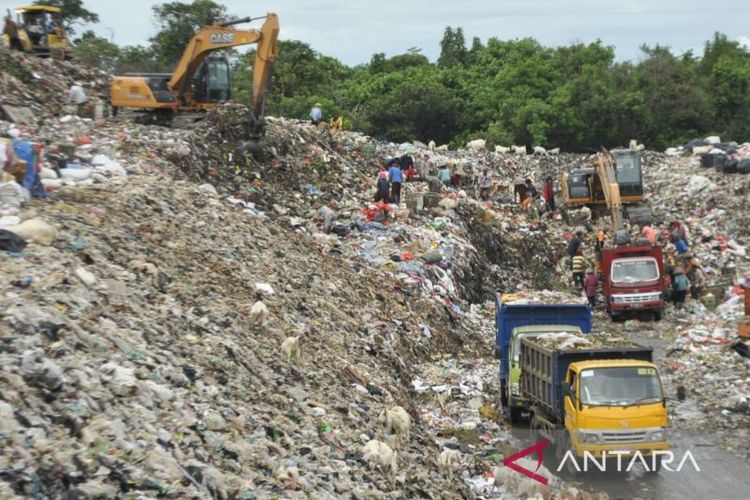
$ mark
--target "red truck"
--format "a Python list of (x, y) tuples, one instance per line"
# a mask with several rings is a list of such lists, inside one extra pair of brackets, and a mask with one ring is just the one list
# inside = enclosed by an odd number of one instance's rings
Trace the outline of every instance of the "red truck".
[(665, 276), (663, 256), (661, 248), (649, 246), (625, 246), (613, 248), (603, 249), (601, 257), (601, 269), (603, 276), (603, 290), (607, 305), (607, 312), (614, 321), (622, 319), (627, 315), (636, 315), (651, 314), (656, 321), (660, 320), (665, 306), (665, 294), (669, 285), (669, 277)]

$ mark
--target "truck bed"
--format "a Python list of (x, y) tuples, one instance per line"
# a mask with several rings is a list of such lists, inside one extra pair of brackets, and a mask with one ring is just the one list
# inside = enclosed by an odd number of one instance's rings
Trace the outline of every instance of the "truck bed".
[(505, 378), (508, 374), (508, 353), (511, 334), (514, 328), (522, 326), (535, 325), (570, 325), (579, 327), (585, 333), (591, 332), (591, 307), (586, 303), (577, 304), (543, 303), (504, 303), (500, 294), (495, 294), (496, 312), (495, 320), (496, 332), (495, 357), (502, 360), (500, 368), (500, 376)]
[(562, 383), (571, 363), (588, 360), (627, 359), (652, 362), (652, 348), (638, 345), (624, 338), (611, 337), (607, 335), (588, 335), (580, 338), (578, 342), (572, 342), (570, 337), (527, 338), (522, 341), (520, 365), (521, 369), (520, 388), (522, 396), (528, 399), (534, 406), (538, 406), (558, 422), (562, 420), (563, 408), (563, 398)]

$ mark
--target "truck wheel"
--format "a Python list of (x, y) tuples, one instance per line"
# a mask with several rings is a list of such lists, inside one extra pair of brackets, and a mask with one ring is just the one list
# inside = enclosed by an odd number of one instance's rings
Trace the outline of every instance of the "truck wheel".
[(505, 380), (501, 380), (500, 394), (500, 398), (501, 404), (503, 407), (507, 407), (508, 405), (507, 382)]
[(663, 313), (663, 310), (660, 309), (655, 311), (653, 317), (655, 322), (656, 321), (661, 321)]

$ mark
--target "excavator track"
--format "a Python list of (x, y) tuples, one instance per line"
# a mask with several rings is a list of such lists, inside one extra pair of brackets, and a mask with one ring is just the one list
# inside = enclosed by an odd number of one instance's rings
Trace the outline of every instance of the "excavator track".
[(182, 112), (175, 115), (170, 109), (165, 112), (155, 111), (143, 111), (125, 108), (119, 108), (112, 118), (112, 121), (119, 123), (136, 123), (148, 125), (156, 125), (174, 128), (187, 128), (194, 124), (203, 120), (206, 116), (206, 112)]

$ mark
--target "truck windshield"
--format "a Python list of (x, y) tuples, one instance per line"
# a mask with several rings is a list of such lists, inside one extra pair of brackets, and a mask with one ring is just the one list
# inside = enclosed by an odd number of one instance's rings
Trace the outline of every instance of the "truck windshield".
[(649, 281), (653, 281), (659, 279), (659, 270), (655, 259), (651, 258), (650, 259), (628, 260), (615, 260), (612, 264), (611, 278), (613, 282), (622, 282), (629, 283)]
[(619, 367), (588, 369), (582, 371), (580, 377), (580, 395), (581, 403), (593, 406), (628, 406), (660, 402), (663, 398), (661, 384), (655, 367)]

